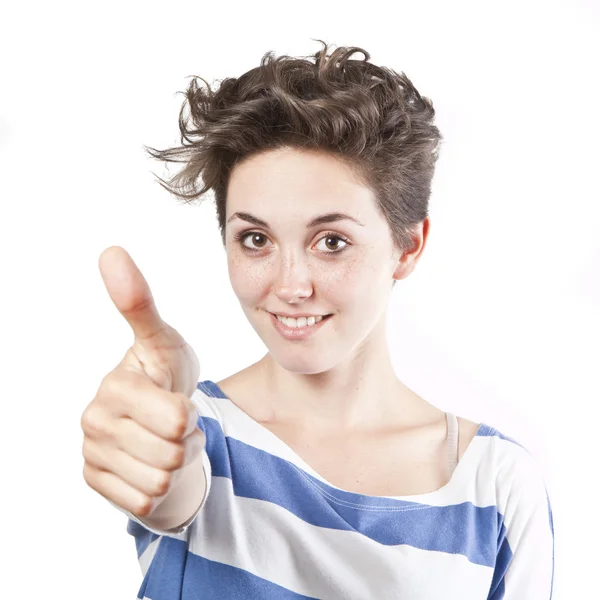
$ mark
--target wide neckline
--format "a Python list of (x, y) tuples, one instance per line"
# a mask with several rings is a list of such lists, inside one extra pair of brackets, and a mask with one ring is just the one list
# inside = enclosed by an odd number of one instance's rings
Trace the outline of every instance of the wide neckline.
[(284, 448), (286, 452), (292, 455), (297, 465), (288, 460), (294, 467), (302, 469), (309, 475), (330, 488), (343, 494), (358, 496), (371, 500), (397, 500), (413, 502), (441, 495), (451, 487), (458, 476), (459, 470), (463, 472), (465, 459), (470, 459), (473, 442), (485, 428), (490, 428), (484, 422), (480, 423), (476, 433), (458, 462), (448, 482), (437, 490), (420, 494), (394, 496), (372, 495), (345, 489), (331, 483), (311, 466), (288, 444), (264, 425), (253, 418), (227, 396), (216, 382), (209, 379), (198, 383), (202, 386), (201, 391), (209, 390), (207, 395), (228, 401), (235, 411), (243, 418), (250, 422), (262, 432)]

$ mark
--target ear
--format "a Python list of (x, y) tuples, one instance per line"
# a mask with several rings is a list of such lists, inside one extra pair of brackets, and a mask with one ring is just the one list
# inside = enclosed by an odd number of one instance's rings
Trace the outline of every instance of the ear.
[(393, 279), (398, 280), (406, 278), (415, 268), (421, 256), (426, 245), (430, 229), (430, 218), (426, 217), (424, 220), (414, 226), (411, 232), (411, 236), (412, 242), (411, 247), (406, 250), (399, 256), (397, 265), (393, 274)]

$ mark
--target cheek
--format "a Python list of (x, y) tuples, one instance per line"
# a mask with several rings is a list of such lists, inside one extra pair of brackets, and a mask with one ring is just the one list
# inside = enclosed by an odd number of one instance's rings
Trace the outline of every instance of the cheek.
[(265, 268), (256, 263), (253, 263), (236, 254), (228, 258), (228, 270), (232, 288), (237, 297), (243, 301), (249, 301), (262, 295), (266, 279), (266, 273)]
[(345, 265), (344, 268), (332, 269), (331, 273), (323, 279), (323, 283), (320, 288), (324, 297), (335, 307), (349, 318), (340, 322), (340, 327), (351, 326), (358, 333), (365, 328), (369, 329), (373, 324), (372, 319), (378, 319), (388, 291), (385, 267), (384, 263), (364, 257), (359, 257)]
[(373, 266), (367, 263), (362, 256), (350, 258), (326, 265), (322, 268), (318, 270), (318, 282), (319, 290), (332, 299), (347, 300), (352, 297), (355, 297), (361, 288), (368, 286), (373, 277)]

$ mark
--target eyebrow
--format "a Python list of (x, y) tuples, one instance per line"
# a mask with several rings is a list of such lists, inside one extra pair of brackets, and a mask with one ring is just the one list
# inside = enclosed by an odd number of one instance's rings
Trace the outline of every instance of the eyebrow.
[[(359, 225), (365, 226), (353, 217), (345, 213), (334, 212), (332, 213), (322, 214), (311, 220), (307, 225), (307, 229), (324, 224), (344, 220), (350, 220)], [(236, 217), (258, 226), (268, 229), (271, 227), (264, 220), (260, 219), (249, 213), (243, 212), (234, 212), (228, 220), (228, 223)]]

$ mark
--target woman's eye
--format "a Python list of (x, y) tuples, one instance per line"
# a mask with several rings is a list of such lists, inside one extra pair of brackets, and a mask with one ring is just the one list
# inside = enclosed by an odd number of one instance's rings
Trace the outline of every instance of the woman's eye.
[[(267, 239), (265, 235), (255, 232), (250, 232), (243, 235), (242, 238), (242, 242), (244, 246), (250, 249), (260, 249), (264, 247), (266, 243)], [(253, 245), (248, 245), (247, 240), (251, 240)]]
[[(343, 239), (336, 235), (328, 235), (320, 239), (318, 243), (324, 242), (324, 247), (320, 248), (325, 252), (331, 253), (340, 251), (348, 244)], [(344, 245), (340, 246), (340, 241)]]

